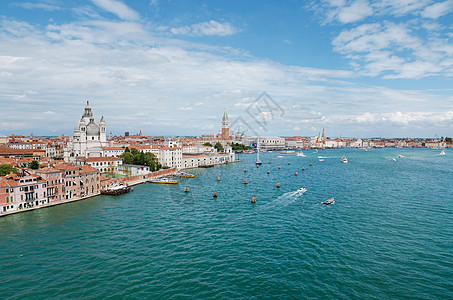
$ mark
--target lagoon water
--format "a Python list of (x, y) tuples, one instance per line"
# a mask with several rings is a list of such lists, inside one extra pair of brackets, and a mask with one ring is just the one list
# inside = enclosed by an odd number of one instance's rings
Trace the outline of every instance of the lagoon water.
[[(240, 155), (241, 162), (207, 169), (192, 170), (198, 177), (184, 179), (176, 186), (144, 184), (135, 187), (132, 193), (119, 196), (99, 196), (83, 201), (0, 218), (0, 299), (49, 298), (161, 298), (256, 298), (405, 299), (453, 299), (453, 151), (448, 151), (446, 156), (438, 156), (439, 150), (417, 149), (373, 149), (368, 151), (360, 150), (343, 150), (307, 151), (303, 157), (275, 152), (261, 154), (262, 166), (256, 169), (253, 155)], [(335, 204), (326, 206), (320, 203), (335, 196)], [(293, 192), (304, 186), (308, 191), (302, 195)], [(349, 159), (349, 164), (341, 164), (340, 159), (343, 154)], [(257, 203), (251, 204), (251, 195), (256, 195)], [(189, 186), (191, 192), (184, 194), (184, 186)], [(219, 198), (211, 197), (215, 189)], [(325, 157), (323, 162), (318, 161), (318, 156)], [(282, 187), (275, 188), (278, 180)]]

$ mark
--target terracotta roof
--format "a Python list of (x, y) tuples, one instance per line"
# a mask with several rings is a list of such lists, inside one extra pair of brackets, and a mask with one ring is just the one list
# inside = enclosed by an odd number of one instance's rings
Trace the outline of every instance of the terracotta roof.
[(13, 180), (9, 180), (5, 177), (7, 176), (2, 176), (4, 177), (0, 177), (0, 187), (5, 188), (15, 186), (19, 185), (18, 184), (16, 181)]
[(42, 168), (37, 171), (37, 173), (47, 174), (48, 173), (57, 173), (62, 172), (62, 170), (53, 168), (45, 167), (46, 168)]
[(78, 167), (67, 164), (59, 164), (55, 167), (61, 170), (77, 170), (78, 168)]
[(106, 161), (119, 161), (122, 159), (115, 157), (88, 157), (90, 158), (86, 158), (85, 161), (89, 162)]
[(121, 147), (102, 147), (103, 150), (125, 150), (125, 148)]
[(96, 173), (100, 172), (95, 168), (88, 166), (83, 166), (80, 171), (81, 174), (91, 173), (95, 173), (98, 172)]
[(13, 165), (14, 163), (14, 159), (12, 158), (0, 158), (0, 164), (8, 164)]

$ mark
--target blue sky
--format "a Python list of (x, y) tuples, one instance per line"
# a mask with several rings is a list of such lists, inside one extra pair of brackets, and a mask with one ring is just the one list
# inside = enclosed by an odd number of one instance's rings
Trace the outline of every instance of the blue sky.
[[(453, 136), (453, 1), (409, 0), (239, 1), (127, 0), (54, 0), (16, 1), (0, 1), (0, 135), (19, 134), (51, 135), (70, 134), (83, 112), (85, 101), (89, 100), (97, 120), (104, 114), (109, 132), (116, 134), (142, 132), (149, 135), (196, 135), (219, 132), (224, 106), (228, 109), (231, 124), (243, 123), (241, 127), (249, 135), (256, 131), (263, 136), (314, 136), (325, 127), (327, 136), (384, 137), (420, 137)], [(272, 98), (267, 102), (254, 101), (265, 91)], [(277, 110), (266, 104), (273, 103)]]

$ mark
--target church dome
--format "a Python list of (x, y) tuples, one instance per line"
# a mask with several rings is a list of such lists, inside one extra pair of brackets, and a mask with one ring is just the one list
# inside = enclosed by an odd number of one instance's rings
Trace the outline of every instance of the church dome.
[(91, 122), (87, 125), (86, 129), (87, 135), (92, 136), (96, 136), (100, 135), (100, 129), (98, 125), (93, 122)]

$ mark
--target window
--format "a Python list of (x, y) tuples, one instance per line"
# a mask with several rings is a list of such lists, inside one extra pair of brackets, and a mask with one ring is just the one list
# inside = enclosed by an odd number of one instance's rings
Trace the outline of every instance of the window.
[(6, 197), (6, 203), (9, 203), (9, 197)]

